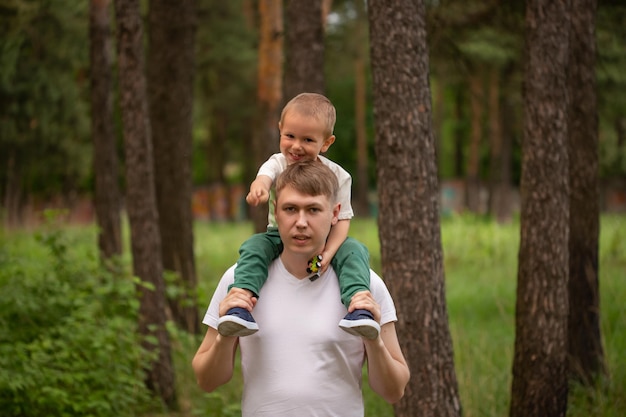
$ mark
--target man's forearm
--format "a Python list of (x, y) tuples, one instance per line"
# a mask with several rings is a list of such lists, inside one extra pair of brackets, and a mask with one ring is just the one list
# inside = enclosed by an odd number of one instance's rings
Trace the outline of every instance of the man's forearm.
[(204, 340), (193, 359), (192, 364), (196, 377), (198, 385), (206, 392), (211, 392), (220, 386), (228, 382), (233, 376), (235, 352), (237, 344), (237, 338), (233, 337), (223, 337), (217, 333), (215, 329), (210, 328)]

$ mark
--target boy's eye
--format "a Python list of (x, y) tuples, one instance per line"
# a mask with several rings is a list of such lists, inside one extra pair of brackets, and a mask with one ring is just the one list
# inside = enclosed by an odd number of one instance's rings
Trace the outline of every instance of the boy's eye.
[(311, 143), (315, 142), (315, 140), (310, 138), (306, 138), (305, 141), (309, 143)]

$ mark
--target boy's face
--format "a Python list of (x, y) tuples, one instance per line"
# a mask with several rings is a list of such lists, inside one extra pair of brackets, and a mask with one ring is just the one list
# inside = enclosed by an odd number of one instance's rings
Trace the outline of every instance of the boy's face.
[(322, 195), (312, 196), (300, 192), (289, 185), (280, 191), (277, 197), (275, 217), (284, 247), (284, 253), (291, 255), (302, 255), (307, 260), (322, 252), (332, 225), (336, 224), (340, 207), (339, 203), (332, 204), (327, 196)]
[(314, 117), (309, 116), (305, 116), (296, 111), (292, 110), (285, 114), (283, 121), (279, 123), (280, 137), (280, 151), (286, 158), (288, 165), (298, 161), (311, 160), (316, 160), (320, 152), (326, 152), (327, 150), (335, 140), (335, 136), (325, 137), (324, 133), (325, 129), (325, 125)]

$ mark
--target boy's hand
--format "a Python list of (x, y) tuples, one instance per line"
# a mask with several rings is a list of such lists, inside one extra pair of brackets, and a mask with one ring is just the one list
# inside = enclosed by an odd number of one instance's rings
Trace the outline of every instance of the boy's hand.
[(247, 203), (253, 206), (256, 206), (260, 204), (265, 203), (269, 200), (269, 190), (273, 181), (268, 177), (260, 175), (251, 183), (250, 187), (250, 191), (246, 197)]
[(321, 263), (320, 270), (320, 274), (325, 273), (328, 268), (330, 265), (330, 263), (336, 252), (337, 251), (330, 251), (325, 248), (323, 252), (320, 254), (322, 258), (323, 259), (319, 262)]

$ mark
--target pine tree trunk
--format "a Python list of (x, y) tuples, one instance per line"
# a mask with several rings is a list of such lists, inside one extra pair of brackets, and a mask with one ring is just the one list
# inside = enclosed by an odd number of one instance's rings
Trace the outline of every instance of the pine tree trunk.
[(355, 6), (357, 11), (356, 32), (356, 56), (354, 64), (355, 72), (355, 121), (357, 158), (357, 166), (355, 178), (355, 185), (353, 193), (353, 198), (355, 214), (359, 216), (367, 216), (369, 213), (369, 205), (368, 196), (369, 190), (368, 159), (368, 145), (366, 125), (367, 92), (366, 68), (367, 54), (367, 16), (362, 2), (358, 2)]
[(95, 188), (94, 203), (98, 227), (98, 244), (101, 261), (105, 262), (109, 259), (122, 254), (121, 225), (120, 213), (121, 207), (121, 198), (118, 181), (118, 161), (113, 112), (111, 41), (109, 14), (109, 8), (110, 0), (90, 0), (90, 44), (91, 110)]
[(568, 396), (568, 360), (567, 355), (569, 192), (567, 140), (568, 136), (567, 115), (568, 110), (567, 71), (569, 48), (570, 2), (563, 0), (528, 0), (526, 8), (526, 53), (524, 109), (524, 138), (522, 150), (521, 205), (521, 233), (519, 254), (515, 328), (516, 333), (513, 368), (512, 397), (510, 407), (510, 417), (550, 417), (565, 416)]
[(325, 90), (324, 63), (324, 27), (322, 17), (322, 0), (286, 0), (285, 5), (285, 53), (284, 98), (285, 102), (302, 92), (312, 92), (324, 94)]
[(173, 320), (181, 328), (193, 333), (199, 333), (200, 324), (195, 297), (197, 281), (193, 245), (192, 186), (192, 128), (195, 18), (195, 0), (185, 0), (174, 2), (167, 0), (152, 0), (150, 4), (149, 19), (148, 89), (150, 98), (151, 129), (154, 154), (154, 165), (157, 202), (162, 250), (163, 266), (165, 270), (175, 272), (179, 279), (175, 282), (184, 292), (176, 298), (168, 300)]
[(374, 90), (374, 111), (376, 130), (377, 179), (380, 205), (379, 224), (383, 275), (396, 302), (398, 317), (397, 327), (401, 347), (409, 362), (411, 378), (404, 397), (395, 407), (396, 416), (449, 417), (461, 415), (461, 409), (453, 358), (452, 340), (449, 333), (439, 215), (439, 196), (434, 136), (432, 130), (432, 109), (429, 79), (429, 60), (426, 33), (424, 1), (395, 0), (368, 2), (370, 27), (371, 59)]
[[(279, 139), (278, 125), (282, 95), (283, 34), (282, 2), (270, 0), (259, 0), (260, 34), (257, 96), (258, 106), (258, 126), (253, 145), (254, 160), (256, 169), (273, 153), (277, 152)], [(266, 230), (267, 222), (268, 205), (264, 205), (251, 209), (255, 232), (262, 232)]]
[(570, 109), (568, 118), (569, 126), (570, 231), (569, 242), (569, 315), (568, 328), (570, 372), (574, 378), (590, 385), (594, 383), (597, 376), (604, 372), (604, 356), (601, 342), (598, 261), (600, 223), (599, 154), (597, 105), (595, 71), (595, 16), (598, 0), (573, 0), (569, 74)]
[(482, 71), (475, 70), (469, 79), (470, 93), (471, 125), (470, 147), (468, 153), (468, 159), (466, 175), (466, 202), (468, 210), (473, 213), (480, 213), (481, 209), (480, 192), (480, 155), (483, 132), (484, 96), (484, 89), (482, 75)]
[[(116, 0), (114, 4), (117, 23), (118, 63), (125, 154), (127, 194), (126, 198), (131, 237), (131, 247), (134, 275), (151, 287), (138, 284), (138, 289), (140, 293), (139, 330), (144, 337), (143, 347), (158, 354), (147, 370), (146, 382), (148, 387), (158, 395), (168, 407), (174, 407), (176, 402), (174, 373), (169, 336), (165, 326), (166, 322), (166, 303), (161, 254), (161, 242), (159, 232), (153, 169), (153, 160), (144, 69), (143, 46), (143, 31), (138, 0)], [(156, 339), (157, 343), (153, 343), (150, 338)]]

